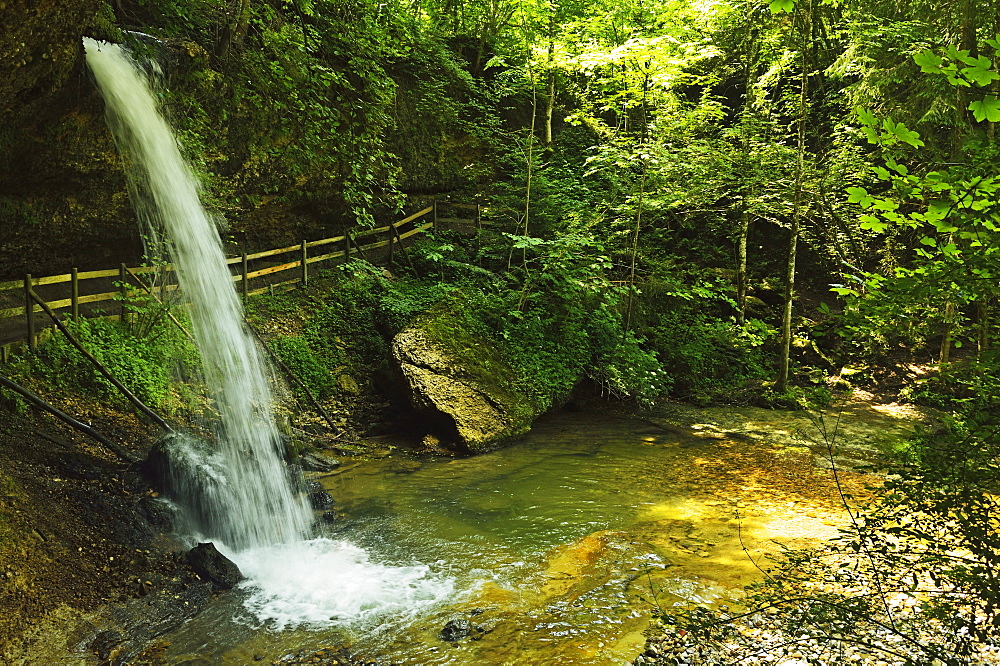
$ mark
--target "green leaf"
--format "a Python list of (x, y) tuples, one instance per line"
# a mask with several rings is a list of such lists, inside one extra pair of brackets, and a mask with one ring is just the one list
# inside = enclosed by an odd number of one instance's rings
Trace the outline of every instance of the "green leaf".
[(987, 119), (990, 122), (996, 122), (1000, 121), (1000, 100), (998, 100), (996, 95), (987, 95), (984, 99), (971, 102), (968, 108), (972, 111), (977, 122), (982, 122)]
[(848, 202), (853, 203), (860, 204), (862, 208), (868, 208), (873, 200), (873, 199), (864, 188), (856, 187), (848, 187), (847, 191), (849, 194)]
[(868, 110), (861, 107), (856, 108), (856, 113), (859, 119), (864, 125), (873, 126), (877, 124), (877, 118)]
[(916, 64), (921, 67), (921, 71), (925, 73), (939, 73), (943, 59), (930, 50), (926, 50), (914, 55), (913, 58)]
[(775, 14), (785, 12), (791, 12), (794, 8), (794, 0), (773, 0), (769, 5), (770, 11)]
[(988, 86), (993, 80), (1000, 79), (1000, 74), (993, 70), (991, 61), (988, 58), (982, 57), (977, 60), (977, 64), (969, 67), (963, 68), (961, 71), (962, 75), (971, 82), (982, 87)]
[(970, 51), (968, 50), (960, 50), (953, 45), (948, 45), (945, 49), (945, 53), (947, 57), (953, 60), (960, 60), (964, 62), (965, 58), (969, 57)]
[[(915, 148), (924, 146), (924, 142), (918, 137), (920, 136), (918, 132), (909, 130), (904, 123), (900, 122), (901, 123), (895, 124), (891, 132), (898, 140), (908, 144)], [(891, 126), (893, 121), (888, 121)]]
[(860, 217), (861, 223), (860, 228), (873, 231), (877, 233), (883, 233), (888, 225), (883, 221), (875, 216), (867, 215), (863, 215)]

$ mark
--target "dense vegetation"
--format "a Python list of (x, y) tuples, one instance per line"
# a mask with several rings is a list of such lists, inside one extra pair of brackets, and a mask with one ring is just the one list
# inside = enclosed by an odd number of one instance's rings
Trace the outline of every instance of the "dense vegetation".
[[(887, 503), (857, 525), (854, 550), (878, 554), (885, 567), (904, 564), (956, 594), (939, 596), (929, 611), (981, 639), (999, 622), (995, 443), (1000, 360), (993, 349), (1000, 241), (996, 136), (1000, 9), (963, 0), (940, 3), (842, 0), (421, 1), (301, 0), (122, 0), (100, 3), (87, 31), (148, 53), (163, 65), (163, 95), (185, 148), (206, 182), (207, 200), (230, 219), (229, 241), (246, 248), (382, 221), (433, 196), (487, 205), (493, 225), (474, 238), (441, 231), (414, 248), (412, 266), (391, 277), (365, 264), (338, 270), (339, 288), (292, 334), (274, 339), (274, 348), (323, 398), (347, 390), (337, 377), (386, 363), (389, 337), (426, 308), (445, 302), (474, 330), (493, 340), (520, 377), (521, 388), (541, 405), (556, 405), (587, 381), (606, 395), (646, 403), (664, 395), (704, 403), (729, 400), (785, 405), (828, 400), (830, 388), (859, 385), (935, 405), (951, 413), (950, 426), (916, 443), (900, 465)], [(138, 336), (95, 323), (78, 328), (94, 344), (130, 350), (120, 371), (135, 377), (153, 402), (170, 403), (164, 372), (173, 361), (147, 342), (160, 324)], [(0, 191), (0, 207), (15, 224), (28, 224), (48, 208), (30, 196)], [(36, 362), (50, 368), (65, 362), (66, 350), (53, 343)], [(276, 313), (290, 304), (261, 300), (257, 311)], [(850, 605), (854, 616), (879, 613), (875, 605)], [(922, 549), (896, 548), (895, 537), (910, 539)], [(88, 381), (79, 371), (51, 375)]]

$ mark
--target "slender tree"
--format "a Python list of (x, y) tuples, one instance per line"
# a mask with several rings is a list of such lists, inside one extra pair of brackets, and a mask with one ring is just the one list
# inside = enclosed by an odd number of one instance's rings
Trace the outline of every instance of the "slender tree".
[(795, 175), (793, 209), (787, 258), (781, 333), (779, 371), (775, 386), (775, 391), (782, 392), (787, 391), (789, 371), (792, 330), (792, 320), (797, 251), (804, 206), (803, 196), (806, 144), (806, 129), (809, 104), (809, 51), (812, 39), (813, 0), (804, 0), (794, 14), (798, 29), (800, 58), (800, 86), (797, 113), (797, 157)]

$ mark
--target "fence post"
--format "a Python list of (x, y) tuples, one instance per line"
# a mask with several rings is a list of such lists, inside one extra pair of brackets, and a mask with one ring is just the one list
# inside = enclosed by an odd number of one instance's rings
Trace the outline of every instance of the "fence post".
[(438, 203), (436, 199), (433, 199), (433, 212), (432, 227), (434, 231), (437, 231), (438, 221)]
[(34, 304), (31, 295), (32, 278), (30, 274), (26, 274), (24, 281), (25, 312), (26, 318), (26, 323), (29, 349), (34, 352), (37, 348), (37, 342), (35, 336), (35, 328), (33, 316), (33, 310)]
[(344, 244), (344, 264), (348, 263), (350, 259), (351, 249), (351, 241), (349, 231), (345, 229)]
[(242, 297), (245, 302), (248, 297), (248, 260), (246, 251), (243, 251), (242, 255), (241, 272), (242, 277), (241, 280), (241, 289)]
[(73, 321), (75, 322), (79, 320), (79, 291), (78, 270), (75, 266), (71, 272), (71, 316)]
[(121, 320), (123, 324), (127, 324), (129, 313), (127, 305), (128, 290), (127, 287), (127, 271), (125, 263), (121, 263), (119, 273), (119, 286), (121, 301)]
[(301, 257), (302, 279), (302, 285), (305, 286), (308, 284), (308, 269), (307, 258), (308, 260), (307, 243), (306, 239), (301, 241)]
[(390, 222), (388, 232), (388, 251), (387, 266), (390, 270), (393, 266), (393, 262), (394, 246), (395, 238), (393, 233), (395, 229), (394, 225)]

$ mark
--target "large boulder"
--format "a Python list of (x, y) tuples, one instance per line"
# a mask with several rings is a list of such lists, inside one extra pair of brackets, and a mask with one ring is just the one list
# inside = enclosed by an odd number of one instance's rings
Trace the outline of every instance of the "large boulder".
[(217, 590), (227, 590), (232, 588), (245, 578), (238, 566), (219, 551), (212, 542), (200, 543), (195, 547), (188, 551), (186, 559), (192, 570), (204, 579), (211, 583), (213, 588)]
[(392, 345), (393, 354), (410, 389), (410, 401), (414, 408), (428, 417), (430, 421), (452, 427), (461, 445), (473, 452), (488, 451), (527, 432), (540, 411), (527, 396), (515, 390), (516, 378), (512, 369), (488, 341), (468, 330), (454, 313), (442, 306), (420, 316), (412, 325), (395, 336)]

